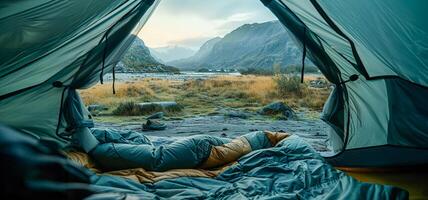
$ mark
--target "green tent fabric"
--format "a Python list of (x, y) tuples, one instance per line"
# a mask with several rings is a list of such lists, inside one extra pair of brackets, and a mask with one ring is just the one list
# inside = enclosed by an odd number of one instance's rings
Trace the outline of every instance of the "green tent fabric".
[[(397, 0), (388, 1), (374, 0), (363, 0), (359, 1), (343, 0), (320, 1), (312, 0), (263, 0), (262, 2), (270, 9), (308, 52), (308, 56), (329, 80), (336, 85), (324, 108), (322, 119), (331, 125), (333, 130), (330, 136), (330, 142), (338, 154), (328, 159), (335, 165), (346, 166), (377, 167), (428, 164), (428, 107), (423, 105), (428, 97), (428, 30), (427, 15), (424, 8), (428, 7), (428, 1), (419, 0), (408, 2)], [(352, 75), (359, 76), (358, 80), (348, 81)]]
[(114, 67), (144, 24), (157, 4), (154, 0), (105, 1), (89, 0), (53, 1), (41, 0), (37, 1), (26, 0), (22, 1), (0, 1), (0, 26), (2, 30), (0, 34), (0, 91), (0, 123), (19, 129), (41, 139), (52, 140), (64, 146), (69, 143), (69, 136), (62, 134), (65, 129), (71, 130), (81, 127), (92, 127), (93, 123), (91, 117), (84, 107), (76, 89), (88, 88), (98, 82), (106, 72), (111, 72)]
[[(428, 3), (423, 0), (416, 0), (409, 3), (398, 0), (385, 1), (377, 0), (333, 0), (327, 1), (305, 0), (261, 0), (271, 10), (307, 51), (307, 55), (335, 87), (324, 108), (322, 117), (332, 128), (330, 142), (339, 155), (329, 158), (332, 164), (354, 166), (389, 166), (427, 164), (428, 150), (428, 107), (423, 105), (428, 95), (428, 29), (426, 9)], [(43, 140), (52, 140), (63, 146), (69, 144), (68, 130), (94, 126), (91, 117), (85, 108), (76, 90), (92, 86), (102, 79), (103, 74), (111, 72), (157, 4), (155, 0), (102, 1), (92, 0), (72, 0), (68, 1), (52, 0), (0, 1), (0, 118), (0, 123), (13, 127)], [(356, 74), (360, 79), (353, 81), (347, 81)]]

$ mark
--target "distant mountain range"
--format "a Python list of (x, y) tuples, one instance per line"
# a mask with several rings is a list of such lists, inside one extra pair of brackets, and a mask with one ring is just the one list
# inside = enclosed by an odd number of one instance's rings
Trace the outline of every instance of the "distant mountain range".
[[(204, 43), (196, 53), (190, 49), (178, 46), (171, 46), (159, 48), (149, 49), (140, 38), (137, 37), (121, 61), (117, 66), (115, 70), (125, 72), (177, 72), (181, 70), (190, 71), (239, 71), (243, 73), (248, 73), (271, 74), (279, 69), (283, 72), (288, 73), (293, 73), (300, 70), (301, 60), (302, 55), (301, 50), (294, 42), (291, 37), (282, 25), (277, 21), (271, 21), (271, 22), (248, 24), (243, 25), (222, 37), (213, 38)], [(306, 72), (318, 72), (317, 68), (309, 61), (307, 63)]]
[(160, 62), (164, 62), (162, 63), (169, 62), (175, 60), (187, 58), (193, 56), (195, 53), (195, 51), (189, 48), (179, 46), (175, 45), (176, 46), (170, 46), (155, 48), (149, 48), (152, 56)]
[(282, 25), (277, 21), (271, 21), (271, 22), (248, 24), (243, 25), (229, 33), (222, 38), (217, 37), (210, 40), (203, 44), (199, 50), (191, 57), (167, 62), (167, 64), (177, 67), (181, 70), (186, 70), (195, 71), (203, 69), (216, 70), (224, 69), (225, 70), (235, 70), (244, 71), (249, 69), (266, 70), (272, 71), (274, 66), (280, 66), (281, 69), (291, 65), (300, 65), (302, 56), (301, 51), (295, 44), (291, 37)]
[(116, 67), (116, 72), (179, 72), (179, 69), (161, 63), (154, 58), (151, 54), (149, 49), (140, 38), (136, 37), (133, 43)]

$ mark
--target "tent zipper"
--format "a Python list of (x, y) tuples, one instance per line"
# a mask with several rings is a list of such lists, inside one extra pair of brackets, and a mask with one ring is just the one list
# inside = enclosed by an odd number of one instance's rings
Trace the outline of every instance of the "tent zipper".
[(56, 132), (55, 132), (57, 136), (65, 140), (67, 140), (69, 139), (65, 137), (60, 134), (59, 135), (59, 130), (62, 120), (63, 107), (65, 94), (66, 90), (70, 87), (69, 86), (65, 86), (61, 81), (56, 81), (51, 84), (56, 88), (62, 88), (63, 86), (63, 90), (61, 95), (60, 106), (58, 118), (57, 123)]
[[(301, 83), (304, 83), (304, 74), (305, 64), (306, 52), (307, 54), (306, 50), (307, 52), (306, 47), (306, 43), (305, 39), (302, 40), (303, 46), (302, 61), (301, 60), (302, 65), (301, 74)], [(304, 30), (305, 37), (303, 38), (306, 38), (306, 27)]]

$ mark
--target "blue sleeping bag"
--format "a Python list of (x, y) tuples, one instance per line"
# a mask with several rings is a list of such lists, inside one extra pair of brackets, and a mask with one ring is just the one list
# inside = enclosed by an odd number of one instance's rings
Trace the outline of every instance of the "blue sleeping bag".
[[(93, 188), (99, 193), (90, 197), (95, 199), (106, 195), (112, 198), (117, 198), (158, 199), (335, 199), (408, 199), (408, 193), (401, 189), (390, 186), (362, 183), (329, 165), (308, 143), (296, 136), (290, 136), (271, 148), (255, 150), (244, 156), (217, 176), (213, 178), (191, 177), (183, 177), (167, 179), (152, 183), (140, 183), (124, 178), (106, 175), (92, 177)], [(193, 155), (190, 153), (186, 155), (176, 155), (181, 156)], [(216, 142), (223, 142), (212, 140)]]
[[(153, 145), (151, 141), (145, 136), (140, 133), (129, 131), (119, 131), (111, 129), (93, 129), (92, 134), (96, 137), (100, 144), (89, 153), (92, 159), (96, 162), (98, 167), (106, 171), (135, 168), (143, 168), (150, 171), (164, 171), (172, 169), (185, 169), (196, 168), (207, 159), (210, 155), (212, 147), (226, 144), (232, 141), (231, 139), (202, 135), (184, 138), (168, 144), (157, 146)], [(243, 136), (253, 150), (272, 147), (272, 145), (265, 133), (261, 131), (257, 131)]]

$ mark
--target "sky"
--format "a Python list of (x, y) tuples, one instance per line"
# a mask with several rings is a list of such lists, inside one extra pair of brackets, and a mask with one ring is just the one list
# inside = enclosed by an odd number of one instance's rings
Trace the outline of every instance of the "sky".
[(138, 36), (144, 40), (147, 46), (154, 48), (158, 47), (178, 45), (196, 50), (205, 42), (210, 39), (218, 36), (222, 37), (236, 28), (247, 23), (251, 23), (271, 21), (276, 19), (266, 7), (258, 0), (161, 0), (158, 6), (152, 15), (138, 35)]

